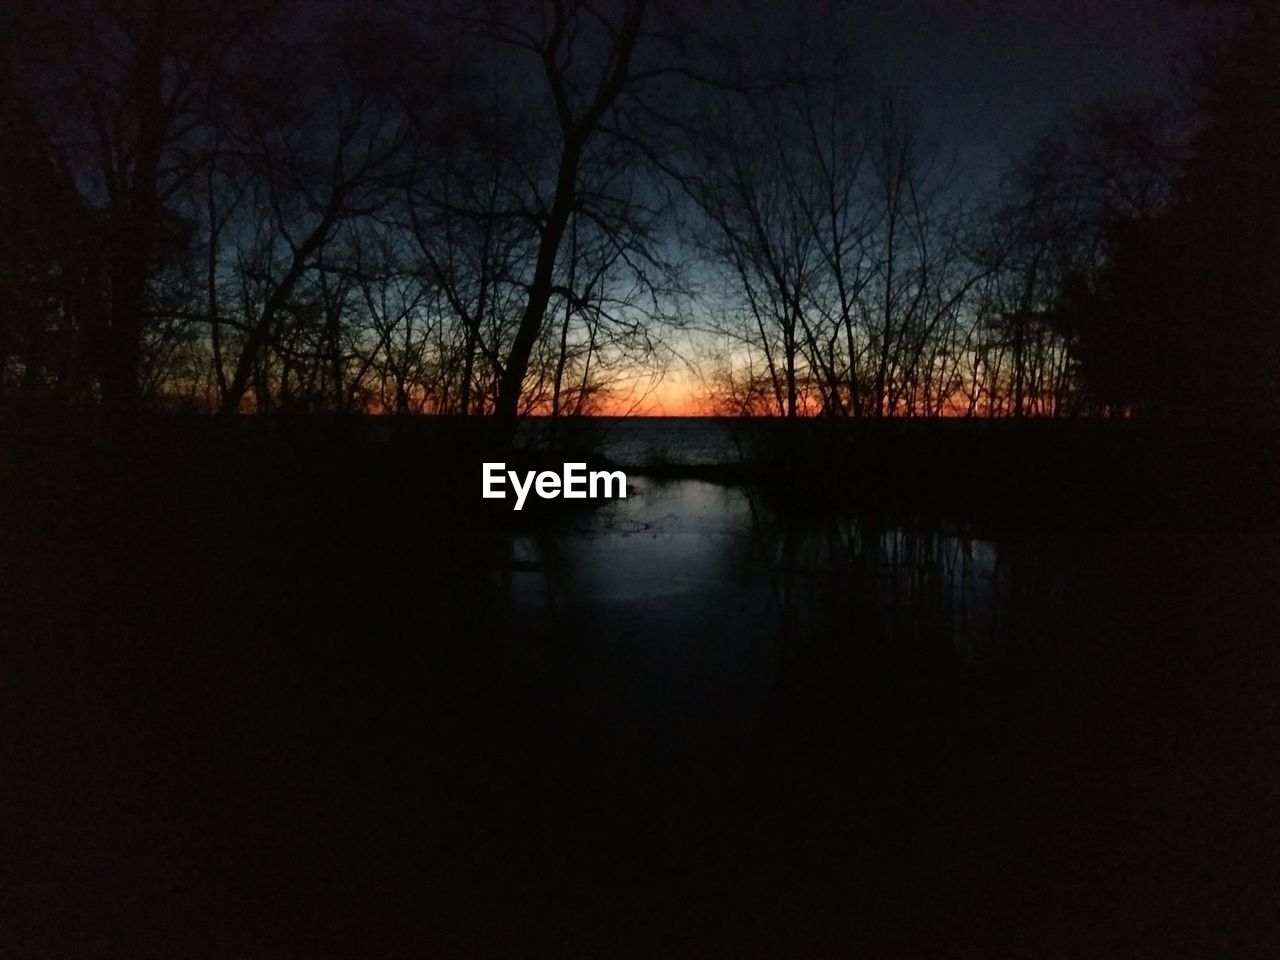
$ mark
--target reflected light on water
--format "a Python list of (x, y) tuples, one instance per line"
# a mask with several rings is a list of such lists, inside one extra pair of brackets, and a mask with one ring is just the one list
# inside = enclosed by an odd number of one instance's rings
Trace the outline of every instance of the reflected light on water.
[(1054, 614), (1054, 574), (1035, 554), (940, 526), (916, 528), (879, 524), (869, 517), (781, 517), (757, 491), (690, 480), (661, 483), (634, 476), (628, 498), (578, 516), (558, 530), (515, 539), (502, 581), (510, 644), (534, 657), (542, 638), (558, 649), (572, 648), (574, 683), (590, 687), (619, 710), (635, 711), (638, 697), (666, 712), (759, 701), (788, 677), (798, 661), (814, 663), (862, 649), (907, 659), (975, 666), (996, 662), (1008, 654), (1014, 636), (1029, 637)]

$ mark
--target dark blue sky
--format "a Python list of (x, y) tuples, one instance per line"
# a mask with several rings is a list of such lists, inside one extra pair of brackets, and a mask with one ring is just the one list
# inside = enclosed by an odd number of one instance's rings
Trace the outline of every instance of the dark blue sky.
[(1011, 157), (1023, 153), (1031, 141), (1067, 111), (1092, 99), (1139, 97), (1170, 88), (1171, 63), (1177, 49), (1186, 46), (1205, 10), (1169, 0), (902, 0), (883, 2), (849, 0), (842, 5), (849, 37), (870, 70), (907, 88), (946, 148), (957, 150), (963, 172), (989, 184)]
[[(946, 153), (956, 152), (960, 172), (974, 185), (989, 185), (1045, 131), (1071, 109), (1094, 99), (1125, 100), (1172, 90), (1171, 65), (1176, 52), (1188, 46), (1198, 24), (1210, 18), (1212, 8), (1182, 0), (757, 0), (749, 5), (764, 20), (747, 27), (732, 0), (685, 0), (725, 30), (743, 29), (754, 34), (751, 42), (774, 46), (794, 28), (784, 25), (798, 18), (810, 22), (800, 35), (834, 26), (856, 53), (857, 69), (907, 90)], [(306, 0), (306, 30), (328, 31), (328, 14), (359, 10), (367, 0)], [(410, 4), (402, 8), (411, 18), (422, 15)]]

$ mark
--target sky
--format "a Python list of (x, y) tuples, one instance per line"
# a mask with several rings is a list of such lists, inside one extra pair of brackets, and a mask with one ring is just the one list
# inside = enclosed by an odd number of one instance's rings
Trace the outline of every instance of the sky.
[(1176, 51), (1189, 42), (1195, 24), (1207, 15), (1200, 8), (1173, 0), (923, 0), (878, 2), (847, 0), (851, 38), (869, 70), (908, 89), (942, 143), (955, 152), (965, 173), (993, 185), (1003, 170), (1064, 113), (1091, 100), (1138, 98), (1170, 88), (1171, 67)]
[[(1096, 99), (1122, 101), (1173, 92), (1173, 65), (1177, 52), (1189, 45), (1197, 24), (1210, 17), (1208, 8), (1179, 0), (763, 0), (766, 13), (763, 33), (753, 28), (751, 45), (775, 43), (786, 34), (785, 21), (812, 10), (814, 22), (835, 22), (857, 59), (856, 70), (904, 91), (922, 115), (926, 130), (937, 139), (943, 158), (953, 159), (962, 190), (980, 195), (997, 189), (1002, 175), (1069, 111)], [(694, 372), (677, 360), (656, 388), (638, 374), (635, 388), (614, 401), (618, 411), (681, 415), (706, 412), (705, 389)], [(735, 29), (732, 0), (716, 0), (715, 16), (726, 30)], [(349, 10), (356, 0), (320, 0), (315, 9)], [(672, 344), (683, 356), (695, 353), (689, 344), (676, 341)]]
[[(836, 0), (833, 6), (864, 71), (905, 90), (923, 115), (924, 123), (969, 189), (981, 192), (997, 190), (1003, 173), (1070, 111), (1098, 99), (1125, 101), (1174, 93), (1174, 59), (1192, 43), (1197, 26), (1210, 17), (1207, 8), (1173, 0)], [(662, 382), (642, 399), (634, 394), (621, 403), (654, 415), (690, 415), (706, 412), (705, 390), (694, 373), (677, 362)]]

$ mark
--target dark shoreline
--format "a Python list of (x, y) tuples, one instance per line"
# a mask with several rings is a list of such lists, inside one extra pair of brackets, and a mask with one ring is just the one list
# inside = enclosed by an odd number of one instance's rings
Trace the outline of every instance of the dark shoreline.
[[(163, 416), (121, 423), (95, 416), (0, 417), (0, 483), (8, 475), (39, 487), (46, 472), (61, 483), (71, 474), (117, 478), (127, 487), (139, 468), (180, 475), (193, 470), (215, 485), (218, 473), (241, 479), (255, 472), (254, 462), (308, 465), (321, 476), (336, 469), (373, 483), (412, 484), (463, 505), (479, 498), (480, 463), (500, 459), (515, 469), (542, 469), (571, 459), (664, 481), (687, 479), (760, 487), (797, 509), (836, 513), (852, 505), (898, 513), (920, 513), (999, 524), (1221, 523), (1256, 528), (1257, 520), (1280, 516), (1280, 426), (1269, 423), (1202, 422), (1198, 424), (1129, 420), (866, 419), (857, 421), (678, 418), (688, 424), (710, 423), (732, 438), (734, 456), (718, 462), (692, 462), (658, 451), (628, 460), (610, 459), (607, 430), (620, 422), (633, 430), (646, 422), (596, 418), (562, 422), (554, 449), (528, 441), (550, 421), (533, 419), (516, 450), (491, 438), (491, 422), (480, 418), (305, 416), (239, 417)], [(553, 505), (534, 505), (533, 512), (558, 509)]]
[[(1268, 737), (1275, 714), (1275, 432), (1172, 436), (1135, 426), (869, 427), (833, 446), (813, 430), (754, 465), (656, 465), (628, 471), (664, 482), (694, 479), (748, 487), (761, 517), (746, 534), (720, 541), (725, 561), (685, 604), (688, 553), (705, 534), (638, 530), (612, 547), (642, 557), (672, 594), (624, 601), (584, 593), (564, 546), (590, 519), (557, 500), (521, 512), (479, 498), (479, 460), (492, 454), (549, 464), (566, 453), (502, 453), (455, 424), (448, 439), (355, 440), (346, 421), (272, 422), (258, 439), (228, 435), (213, 421), (161, 420), (112, 437), (73, 422), (60, 431), (33, 421), (0, 439), (0, 696), (6, 724), (3, 781), (15, 788), (0, 833), (15, 891), (8, 900), (17, 955), (420, 955), (425, 943), (444, 956), (847, 956), (852, 945), (880, 955), (1197, 956), (1277, 942), (1266, 869), (1278, 792)], [(975, 530), (1001, 539), (1003, 564), (984, 581), (1012, 598), (1006, 626), (1019, 645), (1003, 662), (966, 664), (948, 641), (954, 618), (925, 615), (924, 599), (951, 596), (935, 548)], [(777, 643), (776, 677), (751, 711), (742, 706), (739, 660), (715, 661), (711, 651), (741, 643), (743, 660), (763, 638)], [(760, 569), (767, 623), (720, 593)], [(512, 578), (538, 575), (549, 589), (536, 617), (510, 599)], [(912, 529), (920, 563), (875, 553), (886, 529)], [(541, 545), (540, 574), (516, 566), (515, 540)], [(699, 693), (709, 675), (725, 693)]]

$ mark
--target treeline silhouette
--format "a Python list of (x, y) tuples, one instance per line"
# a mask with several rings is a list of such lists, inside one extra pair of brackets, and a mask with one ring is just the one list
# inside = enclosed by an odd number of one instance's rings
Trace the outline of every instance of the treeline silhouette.
[(723, 412), (793, 416), (1274, 414), (1280, 401), (1280, 279), (1280, 6), (1273, 0), (1226, 3), (1225, 28), (1203, 42), (1178, 103), (1093, 104), (1068, 118), (1010, 171), (997, 200), (974, 199), (905, 97), (855, 74), (834, 12), (719, 11), (662, 1), (586, 2), (350, 6), (181, 0), (167, 4), (78, 1), (9, 11), (0, 63), (0, 398), (12, 407), (223, 411), (380, 411), (496, 415), (509, 426), (520, 413), (584, 414), (643, 390), (673, 362), (672, 332), (690, 327), (703, 348), (709, 395)]

